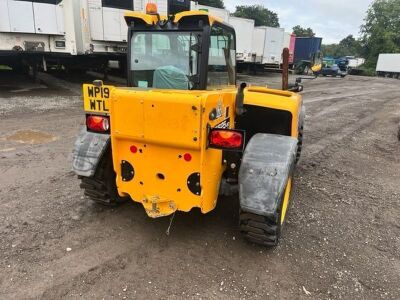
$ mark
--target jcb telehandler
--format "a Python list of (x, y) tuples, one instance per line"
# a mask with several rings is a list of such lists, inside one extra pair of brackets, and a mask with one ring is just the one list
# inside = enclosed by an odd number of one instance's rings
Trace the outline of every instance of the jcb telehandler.
[(200, 208), (202, 213), (208, 213), (215, 208), (221, 186), (238, 185), (240, 204), (240, 230), (248, 240), (266, 246), (275, 246), (278, 242), (285, 219), (291, 192), (293, 171), (301, 152), (303, 121), (302, 98), (294, 92), (251, 86), (242, 83), (236, 88), (235, 31), (231, 26), (203, 11), (187, 11), (171, 6), (168, 17), (158, 16), (155, 5), (151, 4), (147, 7), (147, 13), (127, 12), (125, 18), (128, 25), (128, 87), (122, 88), (104, 85), (100, 80), (83, 86), (84, 109), (86, 114), (86, 126), (77, 139), (73, 153), (73, 168), (81, 180), (81, 186), (88, 197), (99, 203), (110, 205), (118, 204), (128, 199), (141, 203), (149, 216), (154, 218), (171, 215), (177, 211), (189, 212), (193, 207)]

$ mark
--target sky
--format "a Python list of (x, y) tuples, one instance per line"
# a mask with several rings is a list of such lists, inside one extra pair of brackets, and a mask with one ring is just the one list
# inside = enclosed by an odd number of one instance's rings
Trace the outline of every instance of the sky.
[(260, 4), (278, 14), (281, 27), (290, 32), (295, 25), (300, 25), (303, 27), (311, 27), (318, 37), (323, 37), (323, 44), (336, 43), (350, 34), (356, 37), (359, 37), (360, 28), (369, 6), (374, 0), (279, 0), (241, 0), (237, 1), (231, 0), (224, 0), (224, 4), (229, 11), (233, 13), (237, 5), (247, 5)]

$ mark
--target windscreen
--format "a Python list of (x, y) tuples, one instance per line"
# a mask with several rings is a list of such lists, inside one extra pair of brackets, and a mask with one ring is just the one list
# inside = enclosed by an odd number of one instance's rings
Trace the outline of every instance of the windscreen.
[(134, 32), (131, 41), (131, 60), (130, 69), (132, 78), (133, 86), (144, 88), (171, 89), (175, 89), (186, 90), (195, 88), (191, 78), (198, 73), (198, 53), (194, 50), (197, 43), (198, 43), (197, 34), (192, 32), (175, 32), (171, 31), (155, 32)]

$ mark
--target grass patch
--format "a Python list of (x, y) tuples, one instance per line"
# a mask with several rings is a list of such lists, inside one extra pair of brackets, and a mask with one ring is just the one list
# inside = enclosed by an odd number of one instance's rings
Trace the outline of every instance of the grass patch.
[(13, 69), (8, 66), (4, 65), (0, 65), (0, 70), (11, 70)]

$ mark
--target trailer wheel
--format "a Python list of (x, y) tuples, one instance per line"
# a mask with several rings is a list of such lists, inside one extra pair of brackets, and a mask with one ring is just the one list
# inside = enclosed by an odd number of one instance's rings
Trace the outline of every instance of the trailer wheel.
[(277, 246), (280, 240), (283, 225), (285, 220), (291, 193), (292, 182), (291, 178), (289, 178), (285, 191), (279, 202), (278, 208), (274, 215), (269, 217), (244, 211), (240, 211), (239, 221), (240, 231), (247, 240), (253, 243), (268, 247), (273, 247)]
[(123, 197), (119, 196), (117, 189), (116, 182), (116, 175), (113, 168), (112, 158), (110, 150), (107, 150), (100, 161), (98, 165), (94, 177), (88, 177), (78, 176), (81, 180), (80, 186), (84, 191), (85, 196), (89, 197), (93, 201), (99, 204), (107, 206), (116, 206), (125, 202), (130, 198), (128, 197)]

